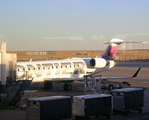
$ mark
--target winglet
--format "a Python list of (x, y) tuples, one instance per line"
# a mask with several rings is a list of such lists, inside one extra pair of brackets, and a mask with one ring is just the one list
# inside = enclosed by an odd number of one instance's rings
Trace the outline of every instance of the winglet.
[(137, 77), (138, 74), (141, 68), (140, 66), (139, 68), (132, 77), (132, 78)]

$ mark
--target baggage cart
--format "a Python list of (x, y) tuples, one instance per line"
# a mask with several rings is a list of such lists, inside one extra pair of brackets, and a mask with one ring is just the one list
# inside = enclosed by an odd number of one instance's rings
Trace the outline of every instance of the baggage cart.
[(89, 120), (90, 119), (89, 116), (94, 116), (99, 117), (99, 115), (105, 115), (108, 119), (111, 118), (111, 114), (110, 114), (112, 111), (112, 97), (111, 95), (103, 94), (94, 94), (90, 95), (86, 95), (78, 96), (74, 96), (72, 100), (73, 100), (72, 109), (74, 117), (75, 115), (76, 120), (85, 119)]
[(26, 90), (22, 92), (21, 95), (22, 96), (21, 99), (21, 110), (25, 110), (26, 108), (26, 104), (27, 98), (30, 98), (37, 97), (37, 94), (38, 90)]
[(72, 118), (72, 102), (71, 97), (67, 96), (52, 96), (50, 97), (45, 97), (33, 98), (29, 98), (27, 99), (26, 114), (26, 120), (54, 120), (65, 119)]
[(121, 89), (111, 90), (110, 92), (113, 97), (113, 111), (119, 111), (124, 112), (125, 115), (127, 115), (130, 110), (135, 109), (133, 110), (138, 110), (140, 114), (141, 112), (142, 114), (142, 108), (144, 105), (144, 88), (125, 88)]

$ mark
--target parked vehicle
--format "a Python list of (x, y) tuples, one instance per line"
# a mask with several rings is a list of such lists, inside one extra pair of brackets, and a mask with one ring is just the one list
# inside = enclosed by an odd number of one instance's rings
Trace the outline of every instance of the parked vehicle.
[(115, 89), (126, 88), (131, 86), (132, 85), (128, 83), (130, 82), (124, 82), (126, 81), (120, 82), (113, 81), (109, 81), (106, 79), (102, 80), (101, 81), (101, 88), (105, 89), (109, 89), (110, 90)]

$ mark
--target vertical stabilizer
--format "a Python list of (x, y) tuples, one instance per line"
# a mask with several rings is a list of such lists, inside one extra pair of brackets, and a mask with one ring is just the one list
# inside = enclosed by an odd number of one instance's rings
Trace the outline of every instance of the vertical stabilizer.
[(107, 60), (114, 60), (115, 57), (118, 50), (119, 45), (123, 43), (124, 43), (124, 41), (120, 39), (115, 38), (113, 39), (109, 42), (107, 43), (109, 44), (104, 52), (101, 56), (103, 58)]

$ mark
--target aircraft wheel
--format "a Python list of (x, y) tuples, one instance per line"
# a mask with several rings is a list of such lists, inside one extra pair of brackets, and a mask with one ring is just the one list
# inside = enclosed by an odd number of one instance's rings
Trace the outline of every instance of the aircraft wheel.
[(68, 84), (67, 87), (68, 90), (72, 90), (72, 85), (70, 84)]
[(114, 89), (113, 85), (109, 85), (109, 90), (113, 90)]
[(70, 84), (64, 84), (63, 89), (66, 90), (72, 90), (72, 85)]
[(44, 88), (47, 89), (48, 87), (48, 85), (46, 81), (44, 84)]
[(51, 82), (45, 82), (44, 87), (46, 89), (50, 89), (51, 90), (53, 86)]
[(67, 90), (67, 84), (66, 82), (63, 86), (63, 89), (66, 90)]
[(50, 81), (48, 84), (48, 89), (50, 89), (50, 91), (53, 87), (52, 83)]

